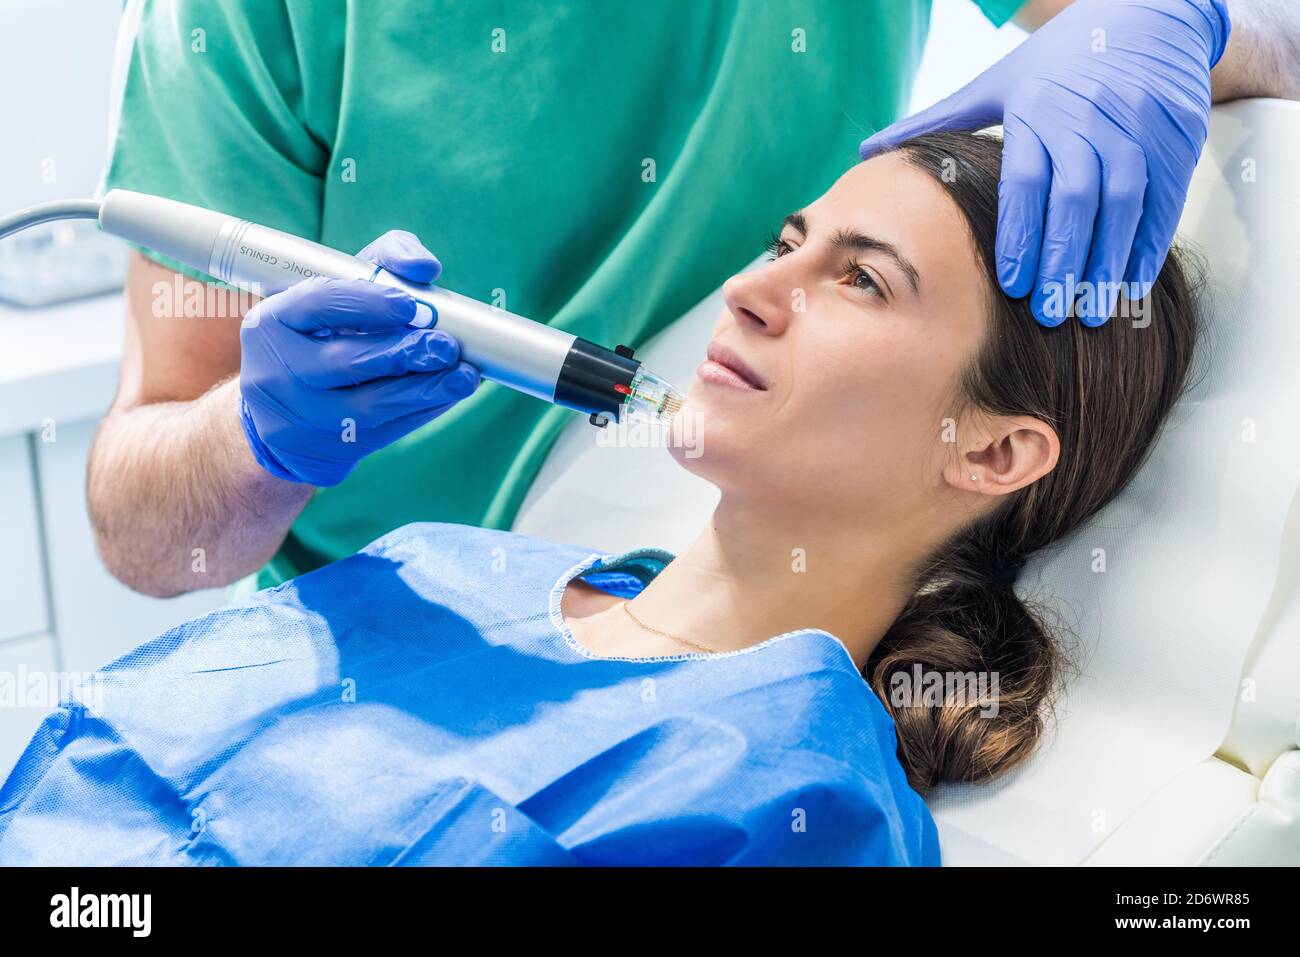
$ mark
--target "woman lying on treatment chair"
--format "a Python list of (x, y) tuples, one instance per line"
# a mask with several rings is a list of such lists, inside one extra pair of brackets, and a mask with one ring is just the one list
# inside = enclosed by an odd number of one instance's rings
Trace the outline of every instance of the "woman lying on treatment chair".
[[(1019, 765), (1039, 742), (1068, 655), (1014, 592), (1009, 569), (1082, 524), (1122, 489), (1145, 459), (1185, 382), (1197, 337), (1193, 301), (1177, 252), (1171, 255), (1136, 321), (1124, 318), (1091, 329), (1072, 319), (1047, 330), (998, 289), (993, 256), (1001, 143), (984, 135), (929, 134), (851, 168), (822, 196), (779, 226), (771, 263), (728, 280), (724, 308), (682, 414), (695, 416), (706, 437), (704, 455), (677, 459), (722, 490), (712, 521), (680, 558), (649, 548), (614, 557), (499, 531), (439, 524), (407, 525), (342, 561), (180, 626), (105, 667), (90, 694), (49, 715), (0, 791), (0, 864), (492, 864), (939, 864), (937, 832), (922, 797), (940, 782), (988, 780)], [(934, 674), (948, 686), (938, 699), (916, 677)]]

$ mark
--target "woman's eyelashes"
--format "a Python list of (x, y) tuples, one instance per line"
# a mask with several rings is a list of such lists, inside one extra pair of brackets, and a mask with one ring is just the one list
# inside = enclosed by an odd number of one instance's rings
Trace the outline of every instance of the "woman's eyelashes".
[(765, 248), (767, 255), (773, 259), (792, 251), (792, 247), (786, 242), (776, 233), (771, 233), (765, 241)]
[[(887, 299), (885, 292), (881, 285), (861, 263), (850, 260), (843, 265), (842, 276), (848, 280), (850, 285), (859, 290), (865, 295)], [(771, 233), (765, 242), (765, 250), (771, 261), (794, 251), (795, 247), (775, 233)]]
[(885, 298), (882, 287), (861, 264), (851, 261), (845, 264), (843, 274), (853, 287), (861, 290), (866, 294)]

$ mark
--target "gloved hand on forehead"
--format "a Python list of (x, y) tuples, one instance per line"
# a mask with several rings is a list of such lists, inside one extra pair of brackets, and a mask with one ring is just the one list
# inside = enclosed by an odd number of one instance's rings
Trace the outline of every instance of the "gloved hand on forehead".
[(1078, 294), (1078, 319), (1095, 326), (1110, 318), (1122, 281), (1131, 299), (1145, 296), (1161, 270), (1183, 209), (1192, 173), (1207, 137), (1211, 95), (1210, 72), (1223, 53), (1231, 30), (1225, 0), (1076, 0), (1003, 59), (953, 95), (863, 141), (860, 150), (863, 159), (926, 131), (973, 130), (1002, 123), (1004, 146), (996, 250), (999, 280), (1007, 294), (1018, 299), (1030, 294), (1033, 313), (1042, 325), (1055, 326), (1065, 319)]
[[(430, 307), (397, 288), (361, 280), (339, 280), (316, 277), (257, 303), (246, 316), (241, 329), (241, 422), (253, 456), (271, 474), (292, 481), (328, 487), (344, 481), (360, 459), (424, 425), (476, 390), (480, 380), (478, 370), (461, 360), (458, 342), (430, 325), (437, 319)], [(442, 269), (436, 258), (409, 233), (390, 231), (357, 255), (413, 282), (432, 282)]]

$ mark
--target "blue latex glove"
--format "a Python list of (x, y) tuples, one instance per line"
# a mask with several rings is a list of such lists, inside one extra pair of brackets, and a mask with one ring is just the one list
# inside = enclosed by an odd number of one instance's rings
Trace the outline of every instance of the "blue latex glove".
[(1012, 52), (954, 95), (862, 142), (863, 159), (928, 130), (974, 130), (1003, 123), (1004, 146), (996, 251), (999, 280), (1007, 294), (1018, 299), (1032, 293), (1031, 306), (1038, 322), (1052, 327), (1065, 319), (1079, 289), (1078, 317), (1089, 326), (1104, 323), (1112, 313), (1119, 282), (1141, 284), (1124, 290), (1131, 299), (1145, 297), (1163, 265), (1184, 205), (1190, 179), (1207, 136), (1211, 100), (1210, 71), (1222, 55), (1231, 29), (1225, 0), (1076, 0)]
[[(261, 301), (248, 312), (241, 328), (241, 422), (254, 457), (271, 474), (295, 482), (332, 487), (345, 479), (360, 459), (425, 424), (476, 390), (480, 380), (477, 368), (459, 360), (459, 344), (448, 334), (429, 327), (436, 317), (430, 308), (402, 290), (362, 280), (345, 281), (316, 277)], [(410, 233), (393, 230), (357, 254), (412, 282), (432, 282), (442, 270), (439, 261)]]

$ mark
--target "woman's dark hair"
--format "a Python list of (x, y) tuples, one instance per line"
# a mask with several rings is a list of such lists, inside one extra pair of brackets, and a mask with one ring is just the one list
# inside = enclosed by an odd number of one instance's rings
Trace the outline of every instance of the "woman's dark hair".
[[(1149, 296), (1137, 304), (1121, 299), (1111, 320), (1093, 329), (1072, 317), (1054, 328), (1043, 327), (1033, 318), (1027, 299), (1008, 299), (998, 284), (994, 257), (1002, 140), (983, 134), (944, 132), (922, 135), (898, 147), (908, 162), (934, 177), (963, 214), (988, 281), (990, 321), (985, 338), (960, 383), (962, 406), (997, 415), (1029, 415), (1053, 426), (1061, 448), (1056, 467), (1032, 484), (1005, 496), (997, 507), (952, 538), (921, 567), (912, 597), (870, 657), (864, 674), (894, 719), (900, 759), (913, 787), (922, 793), (943, 782), (987, 780), (1017, 767), (1033, 752), (1071, 659), (1040, 613), (1021, 601), (1006, 570), (1080, 526), (1125, 488), (1150, 453), (1166, 417), (1185, 386), (1198, 335), (1195, 300), (1181, 249), (1172, 250)], [(930, 682), (971, 674), (997, 677), (996, 693), (983, 698), (961, 694), (956, 682), (925, 698), (916, 694), (916, 676)], [(896, 701), (892, 693), (901, 682), (912, 682), (911, 697)]]

